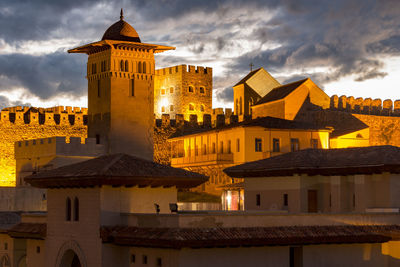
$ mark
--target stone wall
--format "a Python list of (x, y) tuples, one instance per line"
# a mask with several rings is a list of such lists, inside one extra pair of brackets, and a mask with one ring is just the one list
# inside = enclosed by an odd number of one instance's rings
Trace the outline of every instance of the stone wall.
[(330, 109), (344, 111), (352, 113), (361, 114), (373, 115), (392, 116), (400, 116), (400, 100), (396, 100), (393, 102), (390, 98), (383, 101), (381, 99), (361, 98), (355, 98), (352, 96), (345, 96), (343, 95), (339, 97), (336, 95), (332, 95), (330, 103)]

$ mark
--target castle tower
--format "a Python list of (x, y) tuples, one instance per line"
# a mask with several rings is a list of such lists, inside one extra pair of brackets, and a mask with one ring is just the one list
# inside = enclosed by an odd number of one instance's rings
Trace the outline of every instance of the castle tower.
[(142, 43), (135, 29), (124, 20), (122, 10), (120, 20), (108, 28), (100, 41), (75, 48), (68, 51), (70, 53), (85, 53), (89, 55), (87, 66), (88, 92), (88, 138), (96, 138), (97, 143), (104, 144), (108, 154), (125, 153), (138, 156), (153, 161), (154, 98), (154, 85), (155, 65), (154, 54), (173, 49), (173, 47), (152, 44)]

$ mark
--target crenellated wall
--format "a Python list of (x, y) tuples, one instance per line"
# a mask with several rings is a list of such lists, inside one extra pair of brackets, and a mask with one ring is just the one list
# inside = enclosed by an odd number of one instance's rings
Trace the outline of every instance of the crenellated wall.
[(361, 98), (355, 98), (352, 96), (345, 96), (343, 95), (339, 97), (336, 95), (332, 95), (330, 102), (330, 109), (333, 110), (346, 111), (351, 113), (371, 115), (392, 116), (400, 116), (400, 100), (396, 100), (393, 102), (390, 98), (383, 101), (381, 99)]
[(70, 137), (74, 137), (87, 138), (87, 128), (86, 124), (87, 118), (87, 108), (67, 107), (58, 106), (60, 107), (46, 108), (12, 107), (3, 109), (0, 114), (0, 186), (15, 186), (16, 178), (16, 168), (14, 156), (14, 144), (18, 141), (24, 141), (29, 139), (46, 138), (56, 136), (64, 136), (69, 140)]

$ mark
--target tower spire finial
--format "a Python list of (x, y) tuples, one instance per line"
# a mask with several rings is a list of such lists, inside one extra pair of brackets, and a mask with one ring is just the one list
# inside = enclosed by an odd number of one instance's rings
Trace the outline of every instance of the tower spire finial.
[(123, 8), (121, 8), (120, 15), (120, 20), (123, 20), (124, 16), (123, 15)]

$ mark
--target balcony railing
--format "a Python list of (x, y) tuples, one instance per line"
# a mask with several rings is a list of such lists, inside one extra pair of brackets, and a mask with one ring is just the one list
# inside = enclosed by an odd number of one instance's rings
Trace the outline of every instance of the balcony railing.
[(228, 164), (233, 163), (233, 154), (231, 153), (222, 154), (218, 153), (219, 154), (215, 153), (216, 154), (210, 154), (194, 156), (187, 157), (173, 158), (171, 160), (171, 165), (174, 167), (195, 166), (218, 164)]

